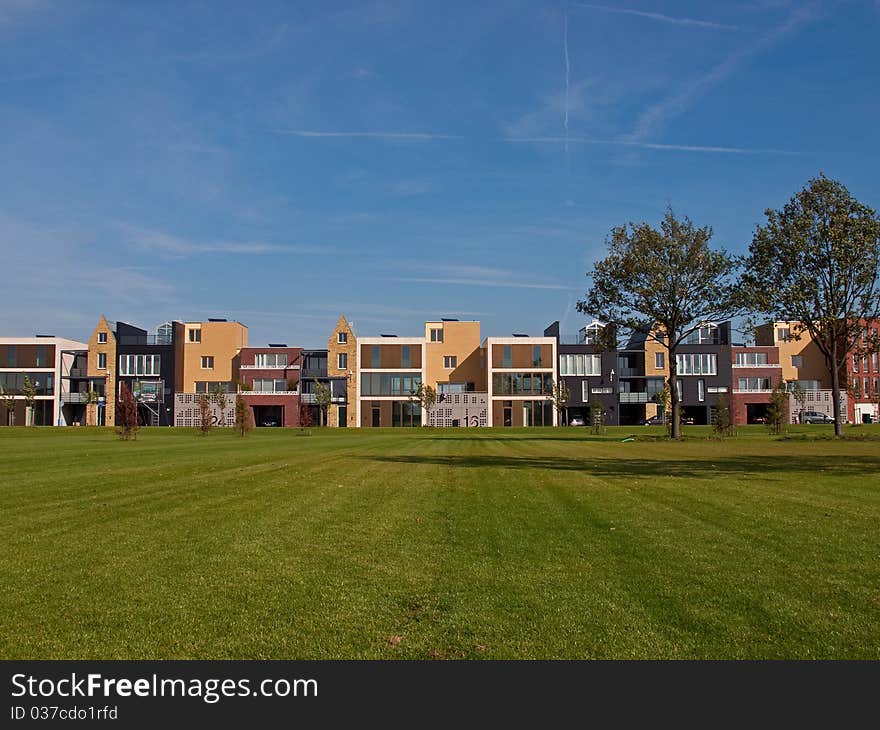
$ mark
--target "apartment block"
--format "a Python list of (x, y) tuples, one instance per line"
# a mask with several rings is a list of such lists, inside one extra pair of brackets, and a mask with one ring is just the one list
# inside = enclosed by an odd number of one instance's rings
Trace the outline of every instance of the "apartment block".
[(358, 425), (356, 404), (357, 400), (357, 339), (352, 325), (342, 314), (328, 339), (327, 362), (327, 379), (334, 381), (333, 392), (344, 396), (344, 400), (331, 405), (328, 414), (328, 426), (333, 427), (354, 427)]
[[(241, 349), (233, 360), (233, 378), (242, 397), (250, 409), (255, 426), (271, 426), (296, 427), (300, 425), (300, 396), (302, 365), (302, 348), (289, 347), (285, 344), (271, 344), (267, 347), (246, 347)], [(235, 396), (229, 396), (234, 401)]]
[(492, 426), (516, 427), (557, 425), (557, 412), (549, 399), (557, 377), (557, 338), (548, 336), (534, 337), (522, 334), (515, 334), (510, 337), (490, 337), (485, 340), (482, 347), (485, 352), (487, 376), (490, 392), (490, 416)]
[(116, 375), (117, 369), (115, 323), (109, 321), (102, 315), (93, 331), (88, 344), (87, 365), (87, 374), (95, 384), (94, 389), (97, 395), (95, 402), (86, 404), (86, 425), (111, 426), (115, 425), (116, 402)]
[[(0, 337), (0, 392), (3, 408), (1, 424), (12, 425), (62, 426), (85, 422), (85, 403), (90, 383), (85, 368), (86, 343), (59, 337), (38, 335), (33, 337)], [(28, 406), (25, 391), (25, 379), (33, 386), (33, 406)], [(12, 409), (5, 408), (8, 401)]]
[(248, 346), (248, 328), (241, 323), (218, 318), (205, 321), (173, 322), (172, 329), (175, 352), (175, 371), (174, 380), (177, 392), (186, 393), (208, 393), (218, 385), (233, 392), (233, 360), (240, 350)]
[(850, 423), (877, 422), (880, 418), (880, 354), (877, 349), (877, 345), (880, 340), (880, 321), (863, 322), (863, 332), (856, 342), (847, 358), (845, 367), (840, 379), (849, 397), (844, 411)]
[(412, 395), (425, 380), (424, 366), (426, 345), (424, 337), (398, 337), (394, 335), (383, 335), (379, 337), (358, 337), (357, 402), (357, 421), (360, 427), (394, 427), (421, 426), (424, 415), (420, 404), (413, 399)]
[(782, 379), (788, 383), (796, 383), (806, 391), (814, 390), (831, 389), (830, 376), (824, 356), (807, 331), (799, 332), (793, 322), (769, 322), (755, 328), (755, 345), (765, 347), (778, 347)]
[(779, 348), (767, 346), (751, 346), (735, 345), (731, 347), (732, 393), (728, 400), (733, 424), (753, 424), (766, 422), (772, 389), (784, 381)]
[[(174, 409), (175, 377), (177, 353), (174, 340), (167, 342), (165, 338), (157, 334), (151, 334), (145, 329), (123, 322), (117, 321), (114, 328), (116, 357), (115, 387), (116, 413), (118, 417), (121, 398), (120, 386), (124, 383), (131, 391), (137, 403), (139, 423), (146, 426), (169, 426), (175, 423)], [(100, 321), (96, 333), (102, 326)]]
[[(605, 413), (605, 424), (618, 425), (620, 417), (620, 410), (615, 379), (617, 363), (617, 354), (616, 350), (603, 351), (598, 342), (598, 337), (606, 325), (598, 321), (594, 321), (580, 329), (576, 335), (561, 334), (559, 322), (555, 321), (545, 329), (543, 336), (555, 338), (558, 352), (558, 380), (566, 384), (569, 394), (569, 399), (561, 415), (561, 425), (569, 425), (573, 419), (581, 419), (586, 425), (592, 422), (591, 405), (599, 405)], [(645, 417), (643, 410), (633, 418)]]

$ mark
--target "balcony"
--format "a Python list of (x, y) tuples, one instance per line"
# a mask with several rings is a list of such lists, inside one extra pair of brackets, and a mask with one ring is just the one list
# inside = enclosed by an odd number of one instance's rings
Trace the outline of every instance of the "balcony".
[(619, 367), (617, 370), (618, 377), (645, 377), (645, 374), (639, 368), (625, 367)]
[(238, 392), (242, 395), (265, 396), (294, 396), (300, 394), (298, 390), (275, 391), (247, 390), (241, 390)]
[(647, 392), (620, 392), (619, 395), (620, 396), (619, 400), (621, 404), (630, 403), (648, 403), (650, 399)]
[(173, 345), (171, 336), (141, 335), (121, 335), (118, 340), (118, 344), (122, 346), (153, 345)]
[(87, 374), (87, 370), (82, 368), (72, 368), (61, 377), (72, 378), (85, 378), (89, 377)]
[[(316, 395), (313, 393), (301, 393), (301, 402), (305, 404), (317, 404)], [(334, 396), (331, 399), (331, 403), (344, 404), (347, 402), (346, 396)]]
[(84, 393), (75, 392), (71, 393), (61, 394), (61, 401), (66, 404), (84, 404), (89, 402), (89, 393)]
[(300, 370), (300, 364), (274, 365), (240, 364), (240, 369), (245, 370)]

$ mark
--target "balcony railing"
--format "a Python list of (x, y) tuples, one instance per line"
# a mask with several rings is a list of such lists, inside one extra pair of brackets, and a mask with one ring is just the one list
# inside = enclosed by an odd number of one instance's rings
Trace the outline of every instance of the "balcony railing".
[[(301, 402), (305, 404), (317, 404), (316, 394), (312, 393), (301, 393)], [(346, 396), (334, 396), (330, 399), (332, 403), (346, 403), (347, 401)]]
[(649, 402), (648, 392), (619, 392), (620, 399), (620, 403), (645, 403)]
[(240, 390), (239, 393), (243, 395), (268, 396), (292, 396), (299, 395), (299, 391), (297, 390), (276, 391), (248, 390)]
[(300, 370), (300, 364), (274, 365), (240, 364), (240, 369), (246, 370), (250, 369), (261, 370)]
[(735, 369), (751, 369), (772, 368), (776, 368), (781, 369), (782, 365), (778, 363), (745, 364), (735, 363), (731, 366)]
[(639, 368), (619, 367), (617, 373), (619, 377), (644, 377), (644, 373)]
[(119, 337), (118, 345), (172, 345), (172, 338), (169, 336), (143, 335), (123, 335)]
[(62, 377), (77, 378), (84, 378), (88, 377), (86, 369), (80, 368), (72, 368)]
[(88, 393), (71, 392), (73, 393), (61, 394), (61, 402), (68, 404), (75, 404), (88, 403)]

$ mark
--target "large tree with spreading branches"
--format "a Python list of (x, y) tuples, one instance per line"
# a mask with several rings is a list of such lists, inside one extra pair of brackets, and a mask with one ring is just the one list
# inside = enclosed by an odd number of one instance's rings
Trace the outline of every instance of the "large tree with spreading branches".
[(713, 233), (709, 226), (697, 227), (686, 217), (679, 217), (668, 207), (658, 229), (646, 222), (633, 223), (613, 228), (609, 237), (607, 257), (597, 262), (589, 273), (590, 287), (584, 300), (577, 302), (578, 311), (591, 315), (613, 326), (604, 328), (618, 337), (641, 336), (659, 343), (666, 349), (669, 368), (668, 382), (672, 413), (671, 436), (680, 437), (680, 401), (677, 386), (677, 350), (689, 334), (709, 323), (724, 321), (740, 313), (740, 307), (735, 296), (736, 259), (724, 251), (712, 249), (709, 244)]
[(746, 261), (741, 292), (753, 310), (777, 320), (789, 322), (792, 337), (799, 340), (806, 332), (824, 356), (831, 382), (836, 436), (843, 436), (844, 415), (841, 410), (840, 396), (847, 386), (840, 378), (850, 354), (866, 341), (876, 349), (876, 336), (863, 337), (866, 326), (880, 317), (880, 281), (877, 276), (880, 265), (880, 220), (874, 210), (855, 199), (842, 183), (821, 175), (811, 180), (780, 209), (766, 211), (766, 224), (757, 226)]

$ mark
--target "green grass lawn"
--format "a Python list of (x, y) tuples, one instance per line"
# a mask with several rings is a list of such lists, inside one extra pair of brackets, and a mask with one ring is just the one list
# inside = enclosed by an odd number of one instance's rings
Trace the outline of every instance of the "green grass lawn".
[[(742, 429), (734, 440), (689, 439), (676, 443), (642, 438), (663, 430), (633, 427), (594, 437), (586, 429), (500, 430), (316, 430), (259, 429), (243, 439), (226, 430), (202, 437), (193, 431), (144, 429), (136, 443), (120, 442), (109, 429), (0, 429), (0, 658), (880, 658), (880, 430), (862, 426), (849, 431), (874, 440), (772, 440), (761, 427)], [(830, 435), (830, 426), (795, 428), (795, 434)], [(706, 435), (706, 430), (692, 426), (685, 434)], [(641, 440), (621, 442), (631, 432)]]

